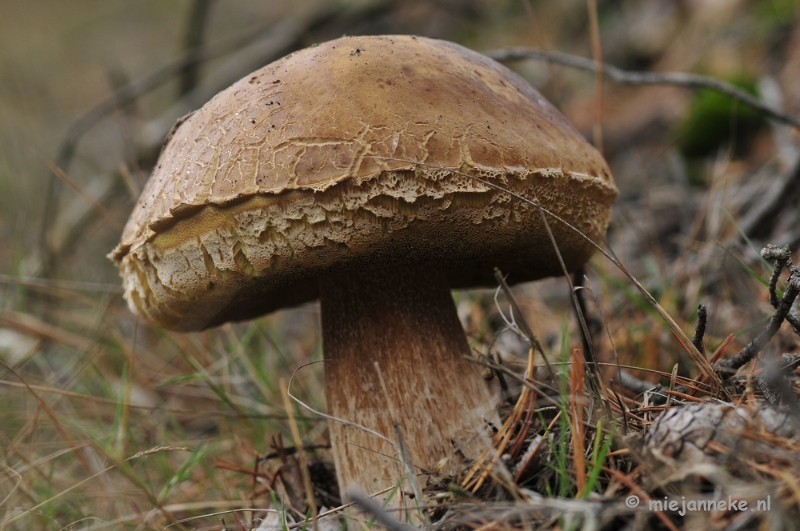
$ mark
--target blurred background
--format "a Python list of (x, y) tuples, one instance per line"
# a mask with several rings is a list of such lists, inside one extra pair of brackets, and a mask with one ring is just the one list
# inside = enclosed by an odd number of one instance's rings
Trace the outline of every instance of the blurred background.
[[(199, 334), (168, 334), (134, 318), (122, 301), (117, 271), (105, 256), (113, 247), (174, 121), (244, 75), (292, 51), (347, 34), (414, 34), (451, 40), (481, 52), (515, 45), (593, 57), (589, 3), (585, 0), (296, 0), (289, 2), (190, 0), (0, 1), (0, 355), (7, 366), (0, 369), (0, 439), (4, 474), (0, 474), (0, 529), (57, 529), (76, 523), (92, 529), (106, 525), (154, 528), (180, 516), (208, 513), (266, 497), (252, 472), (254, 457), (270, 451), (270, 437), (286, 429), (278, 380), (305, 363), (321, 359), (314, 305)], [(709, 305), (708, 349), (735, 332), (745, 344), (769, 314), (766, 292), (757, 280), (766, 273), (756, 251), (765, 243), (800, 245), (800, 138), (797, 131), (715, 92), (678, 87), (605, 84), (600, 113), (596, 105), (597, 89), (593, 73), (528, 59), (507, 63), (551, 100), (590, 141), (599, 141), (621, 191), (609, 237), (611, 248), (689, 333), (699, 301)], [(800, 9), (797, 0), (597, 0), (600, 51), (606, 63), (631, 71), (699, 73), (724, 80), (795, 116), (800, 113)], [(595, 258), (589, 271), (594, 298), (589, 311), (604, 318), (620, 356), (633, 365), (666, 370), (682, 358), (670, 336), (610, 262)], [(515, 287), (525, 313), (553, 351), (580, 340), (569, 317), (568, 289), (562, 280)], [(527, 348), (504, 329), (490, 292), (456, 293), (460, 315), (477, 351), (515, 358)], [(316, 408), (324, 409), (319, 365), (301, 371), (292, 389)], [(300, 415), (308, 441), (324, 441), (325, 423)], [(606, 361), (613, 358), (611, 343), (599, 337), (597, 349)], [(774, 352), (798, 348), (788, 336), (772, 346)], [(169, 448), (127, 460), (163, 444)], [(219, 520), (204, 521), (212, 530)]]
[[(386, 0), (269, 2), (207, 1), (65, 3), (40, 1), (2, 3), (0, 59), (0, 221), (0, 267), (14, 275), (116, 283), (116, 272), (102, 256), (111, 249), (169, 128), (179, 118), (243, 75), (295, 49), (347, 34), (410, 33), (452, 40), (482, 51), (516, 44), (592, 57), (586, 0), (560, 2), (457, 0), (435, 2)], [(603, 58), (610, 64), (631, 70), (696, 72), (716, 76), (755, 93), (761, 91), (790, 112), (800, 107), (800, 90), (796, 81), (800, 40), (792, 37), (798, 2), (790, 0), (735, 1), (731, 0), (652, 1), (601, 1), (598, 5)], [(717, 95), (678, 88), (624, 86), (608, 83), (602, 113), (603, 149), (626, 199), (670, 187), (710, 184), (709, 164), (748, 161), (764, 164), (771, 156), (790, 166), (794, 154), (757, 113)], [(556, 104), (590, 139), (596, 118), (594, 77), (590, 73), (530, 60), (510, 64)], [(87, 196), (102, 204), (113, 221), (47, 168), (46, 160), (58, 165)]]

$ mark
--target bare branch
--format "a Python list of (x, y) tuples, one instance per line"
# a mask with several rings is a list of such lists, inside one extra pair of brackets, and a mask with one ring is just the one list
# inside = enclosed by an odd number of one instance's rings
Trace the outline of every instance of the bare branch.
[[(658, 73), (654, 72), (630, 72), (603, 62), (603, 74), (608, 78), (620, 84), (641, 85), (669, 85), (692, 89), (704, 88), (722, 93), (753, 108), (774, 120), (800, 129), (800, 119), (772, 107), (747, 92), (732, 85), (711, 77), (696, 74), (677, 72)], [(525, 47), (510, 47), (484, 52), (490, 57), (501, 62), (516, 60), (539, 60), (592, 72), (596, 72), (596, 63), (590, 59), (560, 52), (543, 51)]]

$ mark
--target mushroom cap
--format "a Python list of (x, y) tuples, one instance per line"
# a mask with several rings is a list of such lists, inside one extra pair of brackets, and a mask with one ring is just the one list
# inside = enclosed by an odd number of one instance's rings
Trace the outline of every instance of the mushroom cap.
[[(242, 320), (317, 298), (318, 276), (347, 268), (423, 266), (443, 270), (454, 288), (493, 284), (493, 266), (499, 266), (515, 283), (563, 273), (537, 208), (473, 178), (477, 177), (539, 202), (597, 242), (604, 236), (617, 190), (604, 158), (524, 79), (491, 59), (450, 42), (410, 36), (344, 37), (293, 53), (241, 79), (177, 125), (167, 139), (156, 166), (110, 258), (120, 267), (128, 305), (154, 323), (178, 331), (199, 330), (231, 320)], [(592, 255), (593, 247), (572, 229), (550, 217), (549, 222), (568, 270), (578, 268)]]

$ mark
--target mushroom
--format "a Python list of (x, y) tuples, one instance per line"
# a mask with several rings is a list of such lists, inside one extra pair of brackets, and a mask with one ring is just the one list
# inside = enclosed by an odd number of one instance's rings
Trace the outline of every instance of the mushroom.
[[(410, 463), (424, 470), (455, 471), (459, 453), (474, 459), (483, 447), (474, 432), (497, 418), (489, 392), (474, 362), (449, 289), (491, 285), (496, 264), (516, 283), (563, 273), (537, 208), (495, 188), (492, 184), (537, 201), (597, 242), (603, 238), (617, 190), (603, 157), (530, 84), (493, 60), (450, 42), (410, 36), (344, 37), (291, 54), (247, 76), (219, 94), (174, 129), (111, 257), (121, 271), (126, 299), (133, 310), (154, 323), (176, 331), (202, 330), (229, 321), (249, 319), (285, 307), (320, 299), (328, 414), (382, 434), (331, 421), (330, 436), (340, 486), (374, 492), (396, 483), (401, 476), (395, 422), (407, 446)], [(567, 268), (573, 270), (590, 258), (594, 248), (572, 229), (551, 217), (549, 223)]]

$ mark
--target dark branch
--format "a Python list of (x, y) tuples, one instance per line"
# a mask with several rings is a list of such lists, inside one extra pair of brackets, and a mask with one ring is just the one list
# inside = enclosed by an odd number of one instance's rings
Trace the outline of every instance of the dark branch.
[[(604, 75), (617, 83), (635, 85), (668, 85), (694, 89), (704, 88), (720, 92), (755, 109), (774, 120), (800, 129), (800, 119), (785, 113), (766, 104), (749, 93), (734, 86), (714, 78), (696, 74), (676, 72), (661, 73), (647, 72), (630, 72), (605, 63), (602, 65)], [(591, 59), (558, 52), (549, 52), (523, 47), (509, 47), (485, 52), (490, 57), (501, 62), (506, 61), (527, 59), (544, 61), (587, 71), (596, 72), (596, 63)]]

